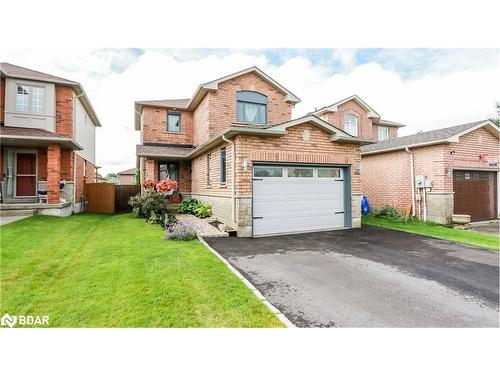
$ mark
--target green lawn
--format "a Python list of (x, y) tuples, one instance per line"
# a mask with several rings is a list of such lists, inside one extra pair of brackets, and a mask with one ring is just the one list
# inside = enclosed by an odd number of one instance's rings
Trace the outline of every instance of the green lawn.
[(49, 315), (50, 327), (282, 327), (281, 323), (255, 296), (246, 286), (233, 275), (221, 261), (197, 241), (181, 242), (163, 240), (163, 229), (128, 215), (109, 216), (84, 214), (65, 218), (37, 216), (9, 224), (1, 227), (1, 275), (0, 316), (7, 312), (12, 315)]
[(370, 215), (362, 217), (362, 223), (397, 230), (443, 239), (492, 249), (498, 251), (499, 247), (500, 237), (491, 234), (481, 233), (475, 231), (455, 229), (442, 226), (436, 224), (419, 222), (405, 223), (400, 223), (376, 217)]

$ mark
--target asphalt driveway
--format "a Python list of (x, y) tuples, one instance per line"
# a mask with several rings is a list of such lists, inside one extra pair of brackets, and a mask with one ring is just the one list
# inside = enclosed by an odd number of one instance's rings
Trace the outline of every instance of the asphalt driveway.
[(252, 282), (270, 302), (283, 312), (293, 323), (301, 327), (499, 327), (499, 256), (497, 252), (437, 239), (370, 226), (359, 229), (258, 238), (205, 238), (207, 242)]

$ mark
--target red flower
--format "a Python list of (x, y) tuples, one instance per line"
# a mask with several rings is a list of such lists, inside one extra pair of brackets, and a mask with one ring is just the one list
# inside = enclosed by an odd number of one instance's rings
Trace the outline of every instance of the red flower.
[(156, 189), (158, 192), (162, 192), (165, 193), (173, 190), (177, 188), (179, 185), (177, 181), (173, 181), (168, 178), (164, 180), (160, 180), (156, 185)]
[(143, 187), (147, 190), (149, 190), (154, 189), (156, 184), (155, 183), (154, 181), (150, 179), (145, 179), (143, 183)]

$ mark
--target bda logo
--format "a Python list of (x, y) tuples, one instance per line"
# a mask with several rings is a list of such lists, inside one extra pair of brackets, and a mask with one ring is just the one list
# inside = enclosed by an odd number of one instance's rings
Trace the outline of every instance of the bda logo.
[(17, 320), (17, 316), (12, 316), (7, 313), (0, 319), (0, 325), (4, 326), (8, 326), (11, 328), (16, 324)]

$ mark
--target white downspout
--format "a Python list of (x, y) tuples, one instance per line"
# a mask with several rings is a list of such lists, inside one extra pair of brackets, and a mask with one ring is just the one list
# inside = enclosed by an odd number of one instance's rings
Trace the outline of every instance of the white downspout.
[(423, 189), (423, 218), (424, 222), (427, 221), (427, 213), (426, 196), (427, 189), (425, 186)]
[(230, 140), (226, 138), (224, 134), (222, 134), (222, 139), (226, 142), (230, 144), (232, 149), (232, 199), (231, 197), (232, 203), (232, 219), (233, 225), (236, 225), (236, 200), (235, 190), (236, 168), (236, 157), (235, 142)]
[(410, 148), (406, 147), (405, 150), (410, 156), (410, 171), (411, 179), (412, 199), (412, 216), (415, 217), (415, 181), (414, 170), (413, 153), (408, 149)]

